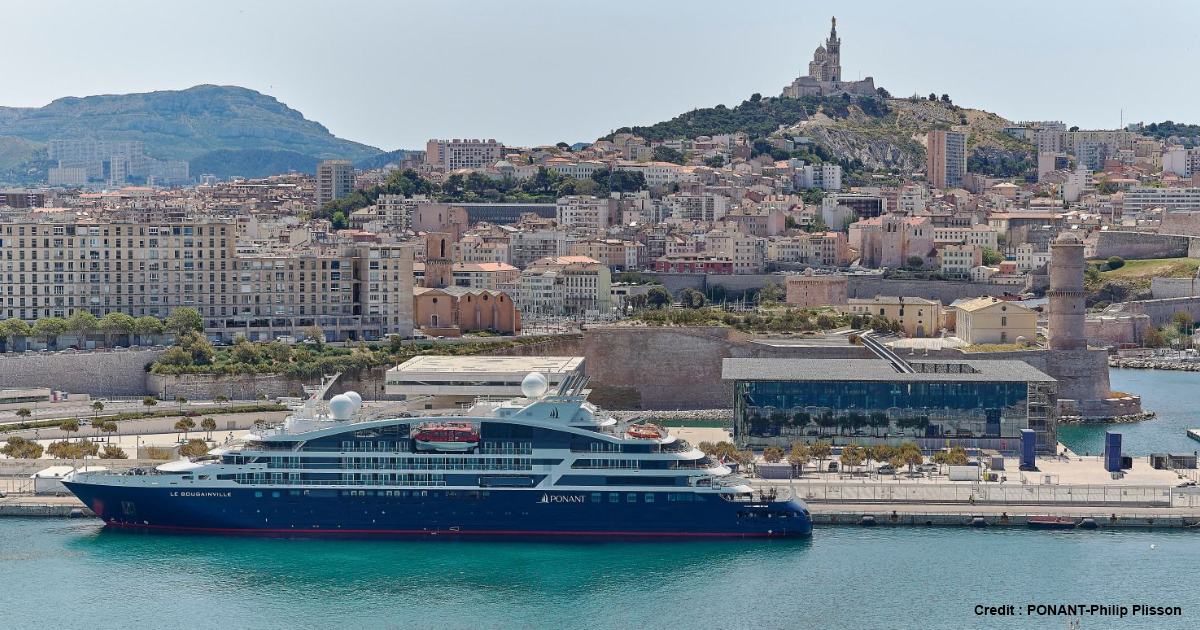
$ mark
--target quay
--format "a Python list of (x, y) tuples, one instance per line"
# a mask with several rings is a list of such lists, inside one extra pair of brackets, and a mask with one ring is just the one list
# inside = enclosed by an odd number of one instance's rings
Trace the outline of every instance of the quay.
[(1200, 429), (1188, 429), (1186, 433), (1188, 437), (1193, 440), (1200, 441)]
[(1150, 528), (1159, 529), (1200, 529), (1200, 510), (1185, 509), (1125, 507), (1061, 507), (1041, 505), (970, 506), (950, 505), (857, 505), (809, 503), (814, 525), (839, 526), (869, 526), (890, 527), (907, 526), (974, 527), (978, 528), (1005, 527), (1030, 528), (1030, 517), (1056, 517), (1070, 519), (1078, 529)]

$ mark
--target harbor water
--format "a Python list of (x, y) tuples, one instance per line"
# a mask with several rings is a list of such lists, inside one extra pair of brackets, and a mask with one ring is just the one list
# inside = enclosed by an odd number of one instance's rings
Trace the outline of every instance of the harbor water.
[(756, 628), (1064, 628), (1062, 616), (977, 617), (975, 606), (1075, 603), (1181, 606), (1183, 617), (1083, 618), (1081, 628), (1193, 628), (1200, 603), (1190, 579), (1200, 561), (1200, 544), (1192, 532), (1138, 530), (1058, 532), (957, 528), (823, 528), (810, 540), (566, 543), (274, 539), (126, 533), (104, 530), (93, 520), (7, 519), (0, 523), (0, 568), (5, 590), (0, 612), (0, 628), (78, 630), (186, 627), (190, 630), (343, 628), (358, 629), (594, 628), (599, 629)]
[(1200, 443), (1187, 437), (1186, 429), (1200, 428), (1200, 372), (1152, 370), (1114, 369), (1110, 371), (1111, 388), (1116, 391), (1133, 393), (1142, 396), (1144, 409), (1156, 412), (1157, 417), (1148, 421), (1110, 425), (1062, 425), (1059, 429), (1059, 441), (1080, 455), (1087, 453), (1097, 455), (1103, 451), (1105, 431), (1117, 431), (1123, 434), (1122, 450), (1126, 455), (1141, 456), (1164, 452), (1192, 452), (1200, 448)]

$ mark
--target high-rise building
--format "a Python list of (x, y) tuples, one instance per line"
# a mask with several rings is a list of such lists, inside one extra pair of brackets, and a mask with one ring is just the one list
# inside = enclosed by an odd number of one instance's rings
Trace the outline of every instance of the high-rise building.
[(124, 186), (128, 178), (128, 167), (129, 165), (128, 158), (124, 156), (115, 155), (110, 157), (109, 184), (110, 187), (119, 187)]
[(504, 145), (493, 139), (484, 140), (474, 139), (465, 139), (443, 140), (432, 139), (427, 142), (426, 163), (436, 168), (446, 171), (481, 168), (493, 165), (503, 157)]
[(927, 177), (932, 187), (937, 189), (956, 188), (963, 186), (963, 178), (967, 171), (966, 133), (941, 130), (928, 132), (927, 141)]
[(325, 160), (317, 166), (316, 202), (319, 207), (331, 201), (348, 196), (354, 189), (354, 181), (355, 173), (353, 163), (346, 160)]

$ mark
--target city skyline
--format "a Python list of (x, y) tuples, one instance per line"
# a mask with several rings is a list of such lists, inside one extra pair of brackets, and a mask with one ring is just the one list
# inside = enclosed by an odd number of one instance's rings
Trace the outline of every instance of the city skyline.
[[(800, 72), (827, 33), (831, 13), (838, 17), (845, 80), (871, 76), (894, 95), (947, 93), (961, 106), (984, 109), (1013, 120), (1054, 119), (1085, 128), (1116, 128), (1121, 122), (1187, 120), (1187, 104), (1197, 96), (1186, 84), (1166, 93), (1128, 90), (1115, 100), (1110, 95), (1113, 78), (1136, 76), (1142, 86), (1171, 80), (1171, 68), (1200, 62), (1200, 51), (1182, 45), (1169, 66), (1137, 54), (1137, 32), (1114, 32), (1108, 26), (1115, 3), (1090, 4), (1087, 13), (1070, 7), (1036, 5), (1038, 21), (999, 23), (982, 8), (933, 3), (904, 7), (878, 3), (836, 7), (779, 3), (751, 12), (727, 13), (716, 3), (644, 6), (628, 2), (565, 7), (533, 1), (500, 6), (454, 3), (354, 4), (347, 10), (307, 2), (242, 5), (222, 2), (166, 7), (136, 0), (117, 3), (118, 11), (82, 3), (9, 6), (12, 21), (50, 25), (57, 45), (45, 47), (41, 29), (20, 29), (9, 37), (13, 48), (39, 51), (9, 73), (17, 89), (0, 98), (0, 106), (38, 107), (62, 97), (180, 89), (203, 83), (244, 86), (275, 97), (343, 137), (385, 149), (420, 149), (428, 138), (492, 137), (512, 146), (592, 141), (620, 126), (650, 124), (700, 107), (737, 104), (755, 92), (771, 97)], [(113, 73), (113, 56), (136, 60), (137, 72)], [(1174, 7), (1178, 24), (1200, 15), (1200, 7)], [(189, 25), (188, 30), (156, 28), (174, 19)], [(346, 33), (344, 54), (333, 54), (340, 38), (329, 33)], [(136, 28), (138, 37), (112, 38), (122, 28)], [(146, 49), (177, 50), (175, 54), (145, 55)], [(707, 30), (719, 14), (721, 31)], [(86, 52), (101, 45), (108, 55)], [(660, 54), (665, 64), (645, 63)], [(469, 45), (451, 45), (455, 37)]]

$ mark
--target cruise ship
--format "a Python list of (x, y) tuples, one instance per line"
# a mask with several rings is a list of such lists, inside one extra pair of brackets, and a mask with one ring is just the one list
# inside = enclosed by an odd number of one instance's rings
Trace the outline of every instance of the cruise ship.
[(505, 400), (478, 399), (465, 410), (397, 412), (363, 410), (361, 397), (351, 391), (323, 401), (336, 376), (306, 390), (307, 396), (279, 426), (261, 429), (194, 459), (166, 463), (151, 470), (74, 472), (63, 482), (110, 527), (278, 535), (361, 535), (478, 537), (557, 536), (588, 537), (782, 537), (811, 535), (812, 525), (808, 508), (785, 489), (756, 490), (727, 466), (654, 424), (610, 418), (586, 400), (586, 376), (569, 377), (551, 391), (543, 374), (531, 373), (522, 381), (522, 397)]

